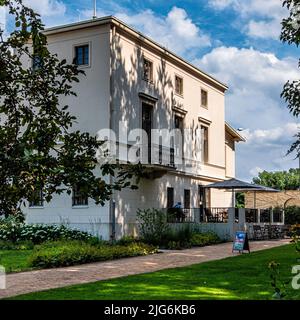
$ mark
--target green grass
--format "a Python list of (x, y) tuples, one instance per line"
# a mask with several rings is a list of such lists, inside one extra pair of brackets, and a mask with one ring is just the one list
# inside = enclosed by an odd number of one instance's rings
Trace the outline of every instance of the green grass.
[(0, 250), (0, 265), (4, 266), (6, 270), (6, 272), (18, 272), (28, 270), (32, 269), (29, 266), (27, 261), (29, 256), (32, 252), (32, 250)]
[[(116, 300), (125, 299), (256, 299), (271, 299), (273, 292), (270, 282), (270, 274), (268, 268), (269, 261), (275, 260), (280, 263), (281, 276), (285, 280), (291, 280), (292, 276), (291, 271), (293, 265), (297, 264), (298, 256), (292, 244), (280, 247), (210, 262), (204, 263), (182, 268), (177, 268), (151, 273), (86, 284), (67, 287), (23, 295), (14, 298), (27, 300), (32, 299), (90, 299)], [(293, 290), (290, 284), (287, 289), (287, 299), (300, 299), (300, 290)]]

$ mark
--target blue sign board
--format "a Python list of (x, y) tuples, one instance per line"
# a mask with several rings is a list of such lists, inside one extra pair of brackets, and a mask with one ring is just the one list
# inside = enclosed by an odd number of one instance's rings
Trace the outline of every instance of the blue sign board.
[(237, 251), (242, 252), (245, 250), (246, 250), (250, 253), (249, 243), (247, 233), (243, 231), (237, 231), (235, 235), (235, 238), (233, 243), (233, 247), (232, 251)]

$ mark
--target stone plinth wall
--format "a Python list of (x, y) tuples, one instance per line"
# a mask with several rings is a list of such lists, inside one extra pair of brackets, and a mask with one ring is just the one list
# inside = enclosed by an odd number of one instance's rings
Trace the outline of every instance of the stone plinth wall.
[[(260, 209), (274, 207), (300, 206), (300, 190), (285, 190), (287, 191), (275, 192), (256, 192), (256, 196), (254, 194), (254, 192), (245, 192), (245, 208), (253, 208), (255, 201), (256, 203), (256, 208)], [(253, 198), (256, 197), (256, 201)]]

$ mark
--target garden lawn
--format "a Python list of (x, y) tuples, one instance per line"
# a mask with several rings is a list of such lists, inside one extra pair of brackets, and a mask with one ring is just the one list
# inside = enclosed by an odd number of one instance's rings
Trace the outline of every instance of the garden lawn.
[[(187, 267), (170, 269), (157, 272), (126, 277), (86, 284), (67, 287), (29, 294), (19, 296), (14, 298), (17, 299), (93, 299), (113, 300), (128, 299), (271, 299), (273, 294), (273, 290), (270, 283), (270, 274), (268, 268), (269, 261), (275, 260), (280, 263), (280, 267), (282, 279), (287, 280), (291, 280), (292, 276), (291, 272), (292, 266), (297, 264), (297, 258), (299, 258), (299, 254), (297, 254), (293, 245), (287, 245), (279, 247), (215, 261), (208, 262)], [(300, 290), (293, 290), (289, 284), (287, 290), (287, 299), (300, 299)]]
[(17, 272), (29, 270), (31, 269), (28, 264), (28, 258), (32, 252), (32, 250), (0, 250), (0, 265), (4, 266), (6, 270), (6, 272)]

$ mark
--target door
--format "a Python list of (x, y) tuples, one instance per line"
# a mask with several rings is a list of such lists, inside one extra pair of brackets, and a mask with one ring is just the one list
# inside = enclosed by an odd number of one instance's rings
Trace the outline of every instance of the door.
[(145, 103), (143, 103), (142, 106), (142, 128), (147, 134), (147, 140), (146, 140), (148, 144), (147, 151), (148, 151), (147, 158), (149, 165), (151, 162), (151, 138), (152, 120), (152, 107), (149, 105)]
[(206, 206), (207, 206), (207, 203), (206, 198), (207, 200), (206, 193), (206, 189), (202, 186), (200, 185), (198, 186), (199, 190), (199, 199), (200, 217), (200, 221), (201, 223), (204, 219)]
[(168, 209), (173, 208), (174, 204), (174, 188), (170, 187), (168, 187), (167, 190), (167, 207)]
[(184, 192), (184, 209), (190, 209), (190, 191), (189, 189), (185, 189)]

